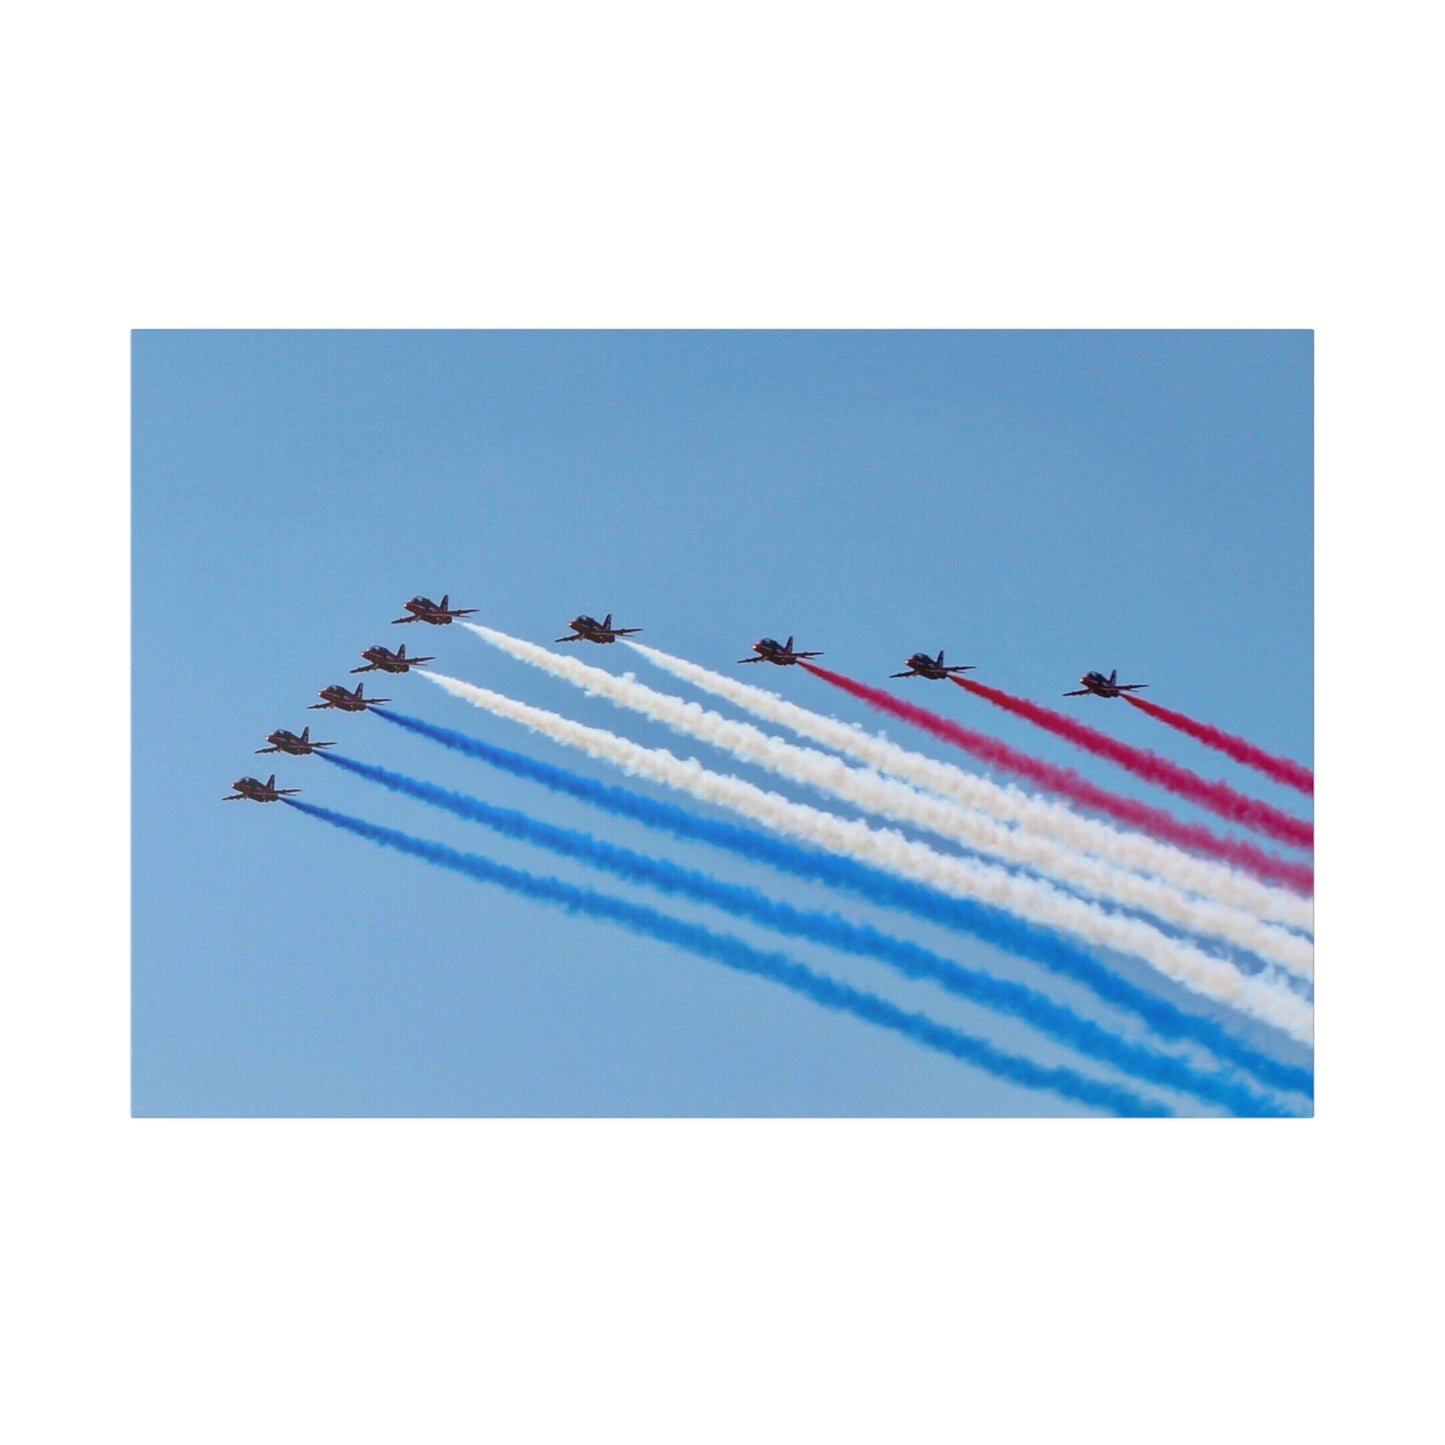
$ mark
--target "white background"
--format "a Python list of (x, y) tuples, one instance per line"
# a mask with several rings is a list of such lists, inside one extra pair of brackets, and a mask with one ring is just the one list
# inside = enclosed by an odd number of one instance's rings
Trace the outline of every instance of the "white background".
[[(1438, 603), (1439, 381), (1438, 81), (1423, 7), (1387, 3), (1349, 18), (1292, 4), (976, 8), (970, 6), (722, 5), (338, 6), (62, 6), (7, 21), (0, 58), (6, 142), (5, 574), (11, 662), (46, 707), (5, 716), (10, 859), (4, 1010), (6, 1385), (0, 1419), (14, 1439), (179, 1441), (1110, 1439), (1415, 1438), (1425, 1433), (1440, 1275), (1434, 1117), (1440, 946), (1423, 906), (1438, 885), (1433, 691)], [(1295, 1123), (132, 1121), (127, 1117), (128, 330), (212, 326), (1240, 326), (1317, 328), (1319, 1117)]]

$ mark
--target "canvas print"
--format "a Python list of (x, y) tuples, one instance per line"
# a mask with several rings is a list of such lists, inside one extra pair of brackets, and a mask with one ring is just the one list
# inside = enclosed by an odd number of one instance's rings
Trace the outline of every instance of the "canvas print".
[(1312, 333), (1297, 331), (137, 331), (133, 338), (133, 881), (132, 1112), (139, 1117), (1309, 1117), (1313, 1111)]

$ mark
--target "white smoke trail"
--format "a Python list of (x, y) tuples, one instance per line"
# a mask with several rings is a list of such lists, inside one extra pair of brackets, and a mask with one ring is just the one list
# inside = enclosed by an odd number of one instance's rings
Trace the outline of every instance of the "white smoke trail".
[(514, 656), (614, 702), (789, 779), (821, 789), (869, 811), (934, 832), (980, 852), (1037, 869), (1096, 896), (1137, 909), (1189, 931), (1225, 939), (1306, 979), (1313, 978), (1313, 949), (1310, 941), (1264, 922), (1249, 913), (1211, 900), (1193, 899), (1162, 880), (1125, 871), (1077, 853), (1042, 834), (1016, 831), (977, 809), (965, 808), (868, 769), (854, 767), (835, 756), (768, 736), (749, 723), (730, 720), (695, 703), (654, 691), (628, 676), (620, 678), (575, 659), (561, 656), (489, 628), (467, 623), (472, 631)]
[(1041, 883), (967, 860), (942, 855), (891, 830), (881, 830), (782, 797), (735, 777), (708, 771), (696, 759), (682, 760), (665, 750), (651, 748), (430, 670), (420, 674), (461, 699), (623, 769), (739, 813), (773, 830), (956, 896), (987, 903), (1051, 929), (1142, 958), (1184, 986), (1207, 997), (1244, 1010), (1303, 1041), (1312, 1038), (1312, 1006), (1270, 975), (1246, 977), (1223, 961), (1171, 939), (1139, 921), (1112, 914)]
[(751, 713), (918, 786), (1017, 825), (1021, 830), (1051, 836), (1082, 852), (1110, 860), (1124, 868), (1156, 875), (1183, 889), (1307, 932), (1313, 929), (1313, 902), (1284, 889), (1273, 887), (1225, 865), (1197, 857), (1142, 834), (1083, 817), (1065, 805), (999, 784), (946, 762), (935, 760), (850, 724), (813, 712), (772, 693), (629, 640), (626, 644), (664, 670)]

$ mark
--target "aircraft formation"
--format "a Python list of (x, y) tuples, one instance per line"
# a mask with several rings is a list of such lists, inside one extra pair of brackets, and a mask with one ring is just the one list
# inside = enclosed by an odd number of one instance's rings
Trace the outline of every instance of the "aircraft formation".
[[(1070, 977), (1115, 1005), (1134, 988), (1093, 957), (1094, 947), (1132, 955), (1191, 992), (1242, 1011), (1307, 1046), (1312, 1028), (1312, 863), (1279, 856), (1115, 791), (960, 723), (908, 695), (813, 662), (825, 653), (765, 635), (732, 665), (794, 666), (884, 715), (899, 719), (1038, 789), (1043, 802), (974, 770), (939, 761), (851, 724), (639, 643), (623, 650), (853, 761), (844, 762), (569, 654), (469, 621), (464, 629), (512, 658), (775, 775), (947, 840), (945, 849), (793, 799), (611, 731), (432, 670), (426, 676), (449, 694), (695, 801), (742, 815), (746, 826), (721, 826), (693, 808), (632, 793), (386, 707), (359, 682), (324, 686), (312, 710), (381, 711), (384, 721), (626, 819), (633, 819), (968, 934)], [(1309, 1069), (1240, 1046), (1211, 1019), (1193, 1025), (1184, 1009), (1166, 1015), (1165, 1033), (1191, 1038), (1223, 1065), (1194, 1068), (1099, 1025), (1083, 1033), (1068, 1008), (1017, 982), (1005, 996), (995, 980), (904, 940), (655, 858), (348, 756), (304, 730), (272, 730), (256, 754), (322, 755), (341, 769), (509, 836), (818, 944), (872, 957), (998, 1008), (1119, 1070), (1239, 1114), (1292, 1112), (1273, 1093), (1310, 1093)], [(431, 864), (602, 920), (778, 982), (946, 1053), (972, 1061), (982, 1040), (742, 941), (653, 909), (319, 806), (270, 777), (239, 776), (224, 801), (273, 802)], [(890, 678), (954, 682), (958, 688), (1248, 829), (1293, 847), (1311, 847), (1314, 824), (1046, 706), (965, 676), (979, 666), (948, 662), (943, 648), (911, 651)], [(1300, 791), (1313, 794), (1312, 771), (1133, 695), (1147, 685), (1119, 680), (1117, 669), (1087, 671), (1065, 696), (1126, 700), (1125, 719), (1139, 709)], [(1068, 1068), (1049, 1069), (995, 1049), (988, 1072), (1113, 1112), (1170, 1112), (1174, 1109)], [(579, 613), (553, 643), (608, 645), (644, 631), (615, 621)], [(438, 659), (376, 644), (350, 672), (402, 674)], [(448, 597), (411, 599), (401, 621), (443, 626), (481, 610), (452, 607)], [(1152, 1024), (1161, 1003), (1141, 990), (1133, 1010)], [(1267, 1089), (1236, 1083), (1226, 1072), (1241, 1062)], [(1271, 971), (1264, 983), (1234, 955), (1252, 953)], [(1009, 827), (1034, 813), (1045, 828)], [(985, 859), (953, 857), (954, 844)]]
[[(386, 646), (378, 644), (363, 650), (364, 666), (351, 669), (352, 674), (379, 671), (399, 675), (436, 659), (430, 656), (408, 656), (405, 643), (394, 652)], [(471, 615), (476, 609), (450, 608), (449, 595), (444, 594), (439, 604), (419, 595), (403, 604), (406, 616), (394, 619), (394, 623), (424, 622), (433, 625), (448, 625), (456, 618)], [(364, 696), (364, 684), (358, 683), (353, 691), (340, 684), (328, 685), (317, 694), (323, 700), (310, 706), (310, 710), (335, 709), (350, 712), (365, 712), (371, 707), (390, 702), (388, 698)], [(307, 726), (299, 736), (287, 729), (277, 729), (266, 736), (268, 746), (255, 750), (259, 753), (283, 752), (295, 756), (305, 756), (317, 750), (334, 746), (334, 741), (311, 741)], [(270, 802), (301, 791), (297, 789), (277, 789), (274, 774), (265, 784), (247, 776), (232, 783), (233, 792), (222, 801), (250, 800), (260, 802)]]
[[(635, 627), (613, 627), (610, 611), (601, 622), (586, 614), (579, 614), (568, 623), (571, 633), (555, 639), (555, 643), (589, 642), (605, 645), (643, 630)], [(449, 594), (444, 594), (439, 604), (420, 594), (403, 604), (407, 615), (392, 620), (394, 624), (422, 622), (432, 625), (449, 625), (454, 619), (472, 615), (479, 609), (450, 607)], [(401, 674), (435, 660), (433, 656), (408, 656), (404, 643), (394, 652), (380, 643), (362, 650), (367, 665), (351, 669), (352, 674), (376, 671)], [(309, 710), (335, 709), (348, 712), (364, 712), (391, 699), (365, 696), (362, 682), (353, 691), (340, 684), (328, 685), (317, 694), (323, 700), (310, 706)], [(752, 644), (753, 655), (736, 661), (740, 664), (766, 662), (780, 666), (794, 665), (801, 660), (825, 655), (820, 651), (795, 650), (791, 634), (783, 644), (767, 636)], [(921, 677), (938, 681), (976, 668), (972, 665), (945, 664), (942, 648), (935, 656), (919, 650), (905, 660), (905, 671), (889, 675), (893, 678)], [(333, 742), (311, 741), (308, 726), (299, 736), (286, 729), (277, 729), (266, 736), (268, 746), (255, 750), (259, 753), (283, 752), (293, 756), (305, 756), (318, 749), (335, 746)], [(1092, 670), (1079, 679), (1083, 687), (1062, 695), (1115, 698), (1148, 685), (1117, 683), (1117, 668), (1107, 676)], [(301, 790), (276, 788), (274, 773), (266, 783), (246, 776), (232, 783), (233, 792), (222, 801), (249, 800), (268, 803)]]

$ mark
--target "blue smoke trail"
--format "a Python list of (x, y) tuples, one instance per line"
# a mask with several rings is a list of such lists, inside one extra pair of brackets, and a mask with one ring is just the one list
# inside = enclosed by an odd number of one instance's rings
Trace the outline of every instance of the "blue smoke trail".
[(683, 838), (705, 842), (798, 876), (855, 892), (864, 897), (967, 932), (1079, 982), (1103, 999), (1140, 1017), (1161, 1037), (1188, 1040), (1207, 1048), (1219, 1058), (1243, 1067), (1269, 1086), (1312, 1095), (1311, 1071), (1283, 1063), (1241, 1042), (1212, 1020), (1193, 1016), (1116, 975), (1085, 952), (1056, 935), (991, 906), (938, 893), (924, 885), (893, 877), (850, 859), (820, 853), (741, 826), (692, 814), (677, 806), (596, 781), (456, 732), (377, 706), (370, 711), (399, 726), (511, 774)]
[(824, 1006), (894, 1030), (927, 1047), (946, 1053), (1022, 1086), (1048, 1090), (1085, 1105), (1129, 1116), (1166, 1116), (1172, 1113), (1166, 1106), (1064, 1068), (1044, 1068), (1025, 1059), (1003, 1053), (987, 1043), (813, 971), (783, 955), (758, 951), (740, 941), (603, 894), (523, 872), (488, 860), (290, 798), (281, 799), (293, 808), (374, 842), (533, 899), (558, 904), (568, 911), (615, 922), (637, 933), (692, 951), (736, 970), (769, 979), (802, 994)]
[(1024, 1021), (1061, 1042), (1143, 1080), (1190, 1093), (1240, 1114), (1281, 1116), (1287, 1112), (1243, 1084), (1215, 1075), (1201, 1074), (1181, 1060), (1127, 1042), (1034, 990), (958, 964), (918, 945), (826, 913), (798, 909), (750, 888), (725, 883), (698, 872), (603, 842), (586, 833), (555, 827), (513, 810), (497, 808), (472, 797), (336, 754), (319, 754), (329, 762), (391, 790), (447, 810), (511, 838), (576, 857), (616, 875), (701, 901), (781, 932), (889, 963), (909, 977), (930, 979), (957, 994)]

